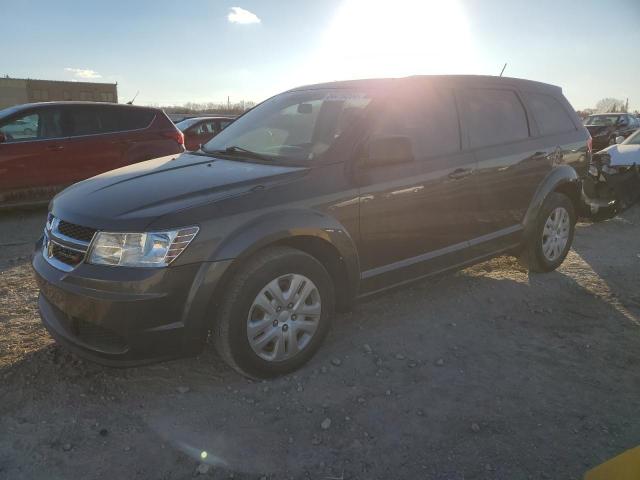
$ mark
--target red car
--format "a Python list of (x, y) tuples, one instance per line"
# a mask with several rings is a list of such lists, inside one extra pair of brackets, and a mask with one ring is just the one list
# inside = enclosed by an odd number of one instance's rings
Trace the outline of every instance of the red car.
[(178, 154), (184, 151), (184, 137), (162, 110), (153, 108), (125, 105), (84, 102), (50, 102), (15, 106), (0, 111), (0, 207), (36, 204), (46, 201), (66, 186), (95, 175), (127, 165), (158, 157)]
[(207, 143), (208, 141), (234, 121), (233, 117), (214, 116), (209, 117), (197, 117), (185, 119), (175, 124), (183, 133), (185, 137), (185, 144), (186, 150), (193, 151), (198, 149), (200, 145)]

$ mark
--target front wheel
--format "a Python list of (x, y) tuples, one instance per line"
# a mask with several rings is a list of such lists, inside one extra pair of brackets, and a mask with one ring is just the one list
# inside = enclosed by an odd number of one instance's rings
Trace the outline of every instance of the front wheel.
[(551, 272), (560, 266), (566, 257), (571, 247), (574, 235), (576, 219), (575, 209), (572, 202), (566, 195), (554, 192), (546, 198), (538, 215), (531, 237), (527, 241), (520, 258), (521, 262), (530, 270), (536, 272)]
[(301, 251), (287, 247), (273, 247), (260, 252), (242, 264), (227, 287), (214, 330), (215, 345), (218, 352), (227, 363), (243, 375), (260, 378), (271, 377), (293, 371), (308, 361), (318, 349), (327, 332), (334, 309), (335, 297), (332, 281), (324, 266), (313, 257)]

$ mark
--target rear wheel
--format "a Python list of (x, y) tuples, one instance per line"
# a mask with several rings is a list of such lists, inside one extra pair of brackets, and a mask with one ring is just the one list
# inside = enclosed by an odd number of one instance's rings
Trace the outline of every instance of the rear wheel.
[(530, 238), (528, 239), (520, 258), (521, 262), (530, 270), (536, 272), (547, 272), (552, 271), (559, 267), (565, 259), (572, 244), (575, 228), (576, 216), (573, 204), (567, 196), (560, 193), (554, 192), (547, 197), (538, 215), (534, 229)]
[(334, 309), (334, 288), (330, 277), (323, 265), (310, 255), (290, 247), (273, 247), (260, 252), (245, 262), (234, 276), (226, 290), (214, 331), (215, 345), (219, 353), (228, 364), (244, 375), (257, 378), (271, 377), (293, 371), (308, 361), (318, 349), (327, 332)]

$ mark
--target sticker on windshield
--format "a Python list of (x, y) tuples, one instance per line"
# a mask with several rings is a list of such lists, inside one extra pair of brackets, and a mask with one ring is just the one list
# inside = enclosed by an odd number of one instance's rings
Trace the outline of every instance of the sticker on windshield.
[(366, 100), (370, 99), (369, 95), (364, 92), (352, 92), (347, 91), (343, 92), (331, 92), (326, 95), (324, 99), (326, 101), (338, 101), (361, 100)]

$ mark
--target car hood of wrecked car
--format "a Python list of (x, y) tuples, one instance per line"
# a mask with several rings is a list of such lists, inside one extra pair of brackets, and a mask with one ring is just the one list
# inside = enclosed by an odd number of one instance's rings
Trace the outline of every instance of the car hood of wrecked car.
[(631, 166), (634, 164), (640, 165), (640, 145), (636, 144), (619, 144), (617, 145), (613, 145), (604, 149), (602, 153), (606, 153), (611, 157), (610, 166)]

